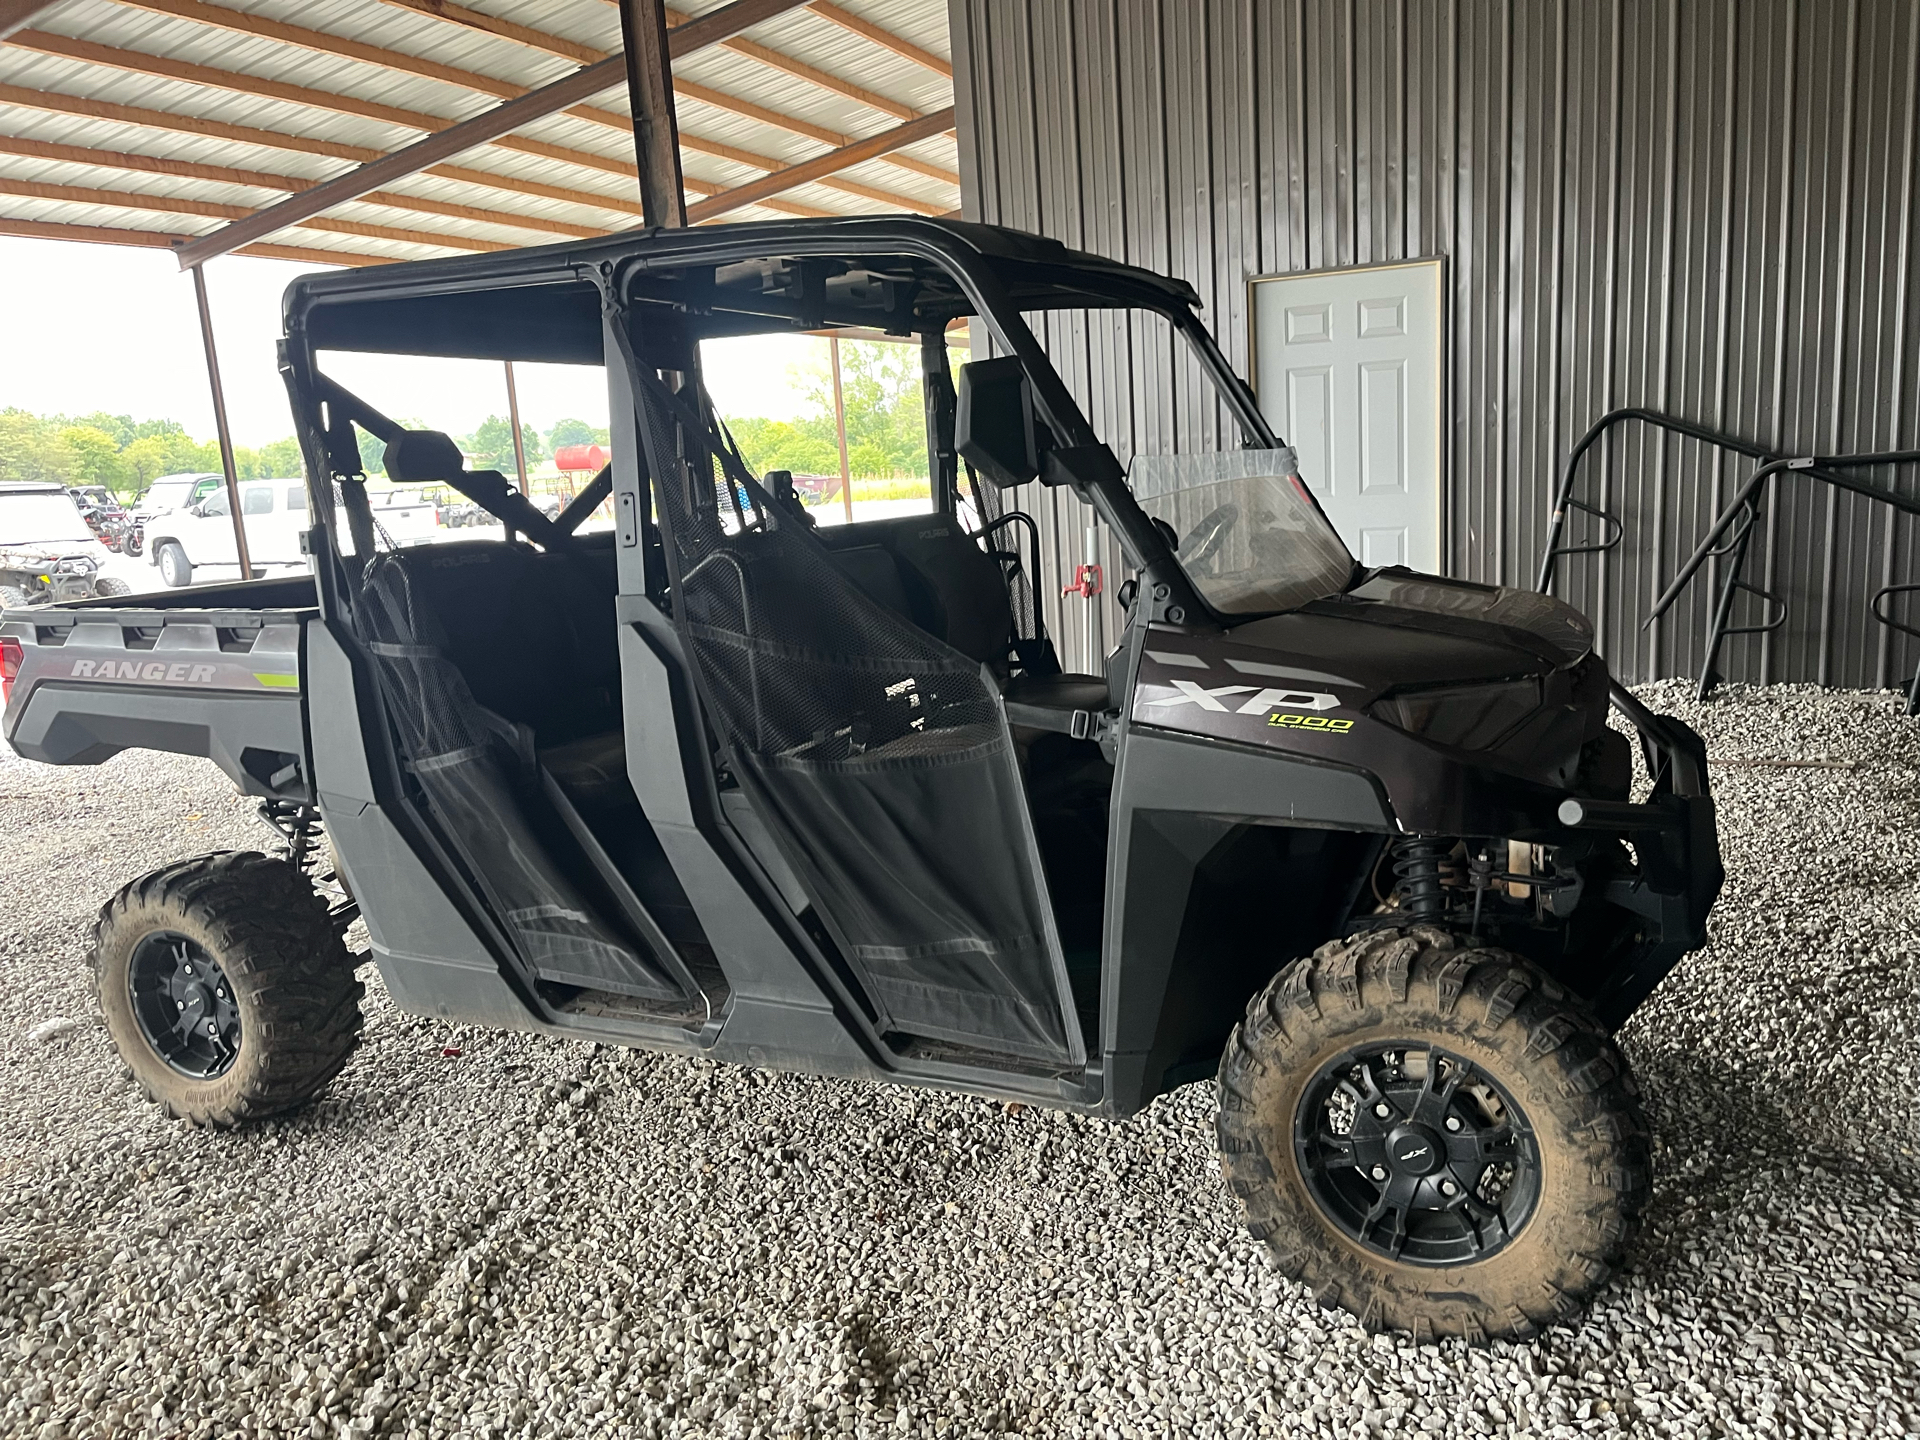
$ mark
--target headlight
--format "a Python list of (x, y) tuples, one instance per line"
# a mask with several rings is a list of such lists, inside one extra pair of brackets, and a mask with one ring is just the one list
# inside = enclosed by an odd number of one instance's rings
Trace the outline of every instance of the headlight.
[(1390, 696), (1374, 703), (1371, 715), (1408, 733), (1434, 742), (1466, 750), (1487, 750), (1500, 742), (1539, 708), (1542, 699), (1538, 680), (1530, 679), (1471, 686), (1410, 692)]

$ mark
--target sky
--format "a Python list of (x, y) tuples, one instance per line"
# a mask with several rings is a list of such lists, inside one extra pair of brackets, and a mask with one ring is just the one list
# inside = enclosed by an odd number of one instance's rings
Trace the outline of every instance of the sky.
[[(81, 414), (97, 410), (144, 419), (177, 418), (196, 440), (213, 439), (215, 428), (191, 279), (164, 250), (0, 237), (0, 409), (15, 407), (39, 414)], [(292, 434), (286, 394), (274, 362), (281, 294), (292, 279), (315, 268), (295, 262), (228, 256), (208, 263), (205, 274), (230, 423), (236, 444), (255, 447)], [(504, 367), (492, 362), (340, 354), (322, 361), (329, 374), (389, 415), (457, 435), (470, 434), (487, 415), (507, 413)], [(820, 339), (802, 336), (777, 336), (718, 342), (707, 349), (707, 381), (723, 414), (791, 419), (805, 404), (790, 382), (790, 371)], [(562, 417), (607, 424), (606, 393), (597, 367), (517, 365), (516, 382), (523, 421), (543, 433)]]

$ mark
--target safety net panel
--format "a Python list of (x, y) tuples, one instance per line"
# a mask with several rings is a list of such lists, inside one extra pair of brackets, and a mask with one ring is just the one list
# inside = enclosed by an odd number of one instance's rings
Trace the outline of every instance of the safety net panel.
[(1038, 867), (1012, 742), (994, 691), (977, 663), (874, 602), (838, 571), (797, 507), (782, 508), (763, 490), (712, 424), (710, 409), (640, 371), (643, 432), (675, 589), (675, 614), (703, 694), (751, 800), (778, 837), (809, 896), (837, 933), (886, 1030), (1077, 1065), (1085, 1052), (1063, 1018), (1064, 968)]
[(369, 564), (356, 622), (362, 640), (377, 659), (382, 686), (403, 762), (413, 775), (444, 838), (464, 862), (527, 966), (542, 979), (592, 989), (666, 1000), (684, 999), (683, 989), (661, 967), (602, 923), (546, 850), (529, 817), (534, 764), (514, 726), (477, 703), (459, 669), (447, 656), (444, 631), (430, 607), (417, 605), (410, 568), (422, 551), (379, 552)]

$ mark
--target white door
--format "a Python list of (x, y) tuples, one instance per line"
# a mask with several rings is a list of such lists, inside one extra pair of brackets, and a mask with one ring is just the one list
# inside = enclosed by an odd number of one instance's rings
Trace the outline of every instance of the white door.
[(1355, 556), (1367, 567), (1399, 564), (1435, 574), (1441, 570), (1441, 427), (1444, 390), (1442, 262), (1436, 259), (1341, 270), (1261, 277), (1252, 283), (1252, 347), (1254, 387), (1269, 423), (1299, 454), (1300, 473)]

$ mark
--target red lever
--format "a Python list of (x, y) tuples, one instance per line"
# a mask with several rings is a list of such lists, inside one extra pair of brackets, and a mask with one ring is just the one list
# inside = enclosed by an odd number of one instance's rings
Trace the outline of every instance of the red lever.
[(1077, 594), (1089, 600), (1103, 591), (1103, 568), (1096, 564), (1081, 564), (1076, 569), (1074, 580), (1063, 588), (1062, 595)]

